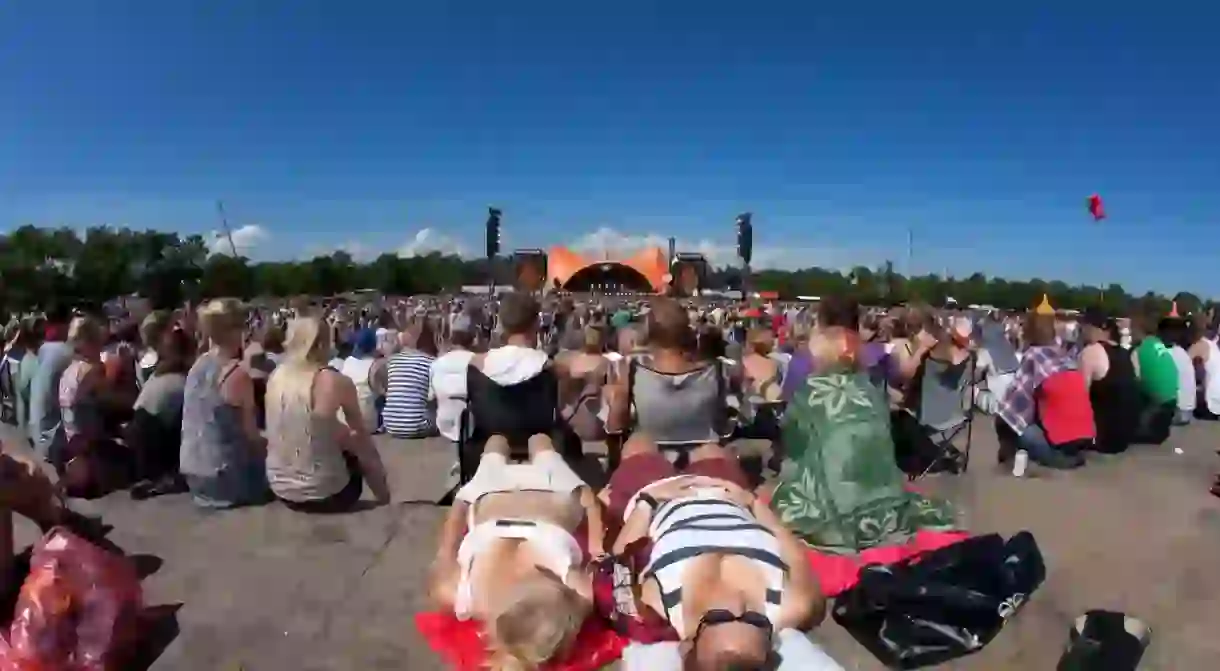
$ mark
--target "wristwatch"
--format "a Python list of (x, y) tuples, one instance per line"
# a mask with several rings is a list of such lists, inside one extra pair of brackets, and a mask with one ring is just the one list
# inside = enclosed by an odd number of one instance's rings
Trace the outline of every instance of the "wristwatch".
[(647, 504), (654, 513), (659, 506), (659, 501), (654, 497), (645, 493), (639, 493), (637, 496), (637, 504), (642, 503)]

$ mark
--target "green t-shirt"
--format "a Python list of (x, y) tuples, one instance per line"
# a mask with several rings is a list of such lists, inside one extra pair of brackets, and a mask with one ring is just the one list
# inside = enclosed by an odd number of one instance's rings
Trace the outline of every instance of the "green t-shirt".
[(611, 326), (617, 329), (622, 329), (631, 323), (632, 317), (632, 313), (625, 310), (621, 310), (616, 312), (612, 315), (610, 320)]
[(1137, 350), (1137, 356), (1141, 390), (1158, 403), (1176, 402), (1179, 382), (1177, 370), (1170, 350), (1157, 336), (1149, 336), (1142, 341)]

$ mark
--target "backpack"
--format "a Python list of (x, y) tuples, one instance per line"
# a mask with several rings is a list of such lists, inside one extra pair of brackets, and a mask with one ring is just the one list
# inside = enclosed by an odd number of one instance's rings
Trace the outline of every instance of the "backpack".
[(836, 598), (833, 618), (890, 669), (909, 669), (941, 663), (975, 652), (991, 641), (1030, 598), (1046, 578), (1046, 567), (1036, 541), (1029, 532), (1021, 532), (1006, 541), (997, 534), (976, 537), (891, 565), (868, 565), (861, 571), (859, 583)]
[(18, 422), (17, 403), (17, 391), (14, 374), (15, 360), (6, 355), (0, 362), (0, 423), (17, 426)]

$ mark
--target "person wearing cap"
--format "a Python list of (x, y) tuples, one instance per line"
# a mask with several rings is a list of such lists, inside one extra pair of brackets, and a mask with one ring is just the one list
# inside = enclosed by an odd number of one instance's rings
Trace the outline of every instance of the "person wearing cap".
[(1135, 440), (1142, 403), (1140, 390), (1131, 355), (1120, 344), (1121, 336), (1116, 321), (1098, 309), (1090, 308), (1080, 316), (1081, 334), (1085, 344), (1079, 355), (1080, 368), (1088, 387), (1097, 431), (1096, 450), (1105, 453), (1122, 453)]
[(376, 330), (369, 328), (363, 328), (353, 333), (351, 354), (342, 361), (338, 371), (353, 381), (356, 388), (358, 401), (365, 430), (372, 435), (379, 430), (380, 424), (378, 407), (379, 403), (378, 395), (375, 391), (374, 376), (374, 368), (378, 359), (378, 340)]

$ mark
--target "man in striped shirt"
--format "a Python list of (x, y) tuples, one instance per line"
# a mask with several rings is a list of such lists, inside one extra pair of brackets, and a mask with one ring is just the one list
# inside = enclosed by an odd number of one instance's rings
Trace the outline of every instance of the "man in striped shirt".
[(387, 368), (387, 392), (383, 415), (384, 428), (392, 437), (410, 439), (428, 437), (436, 434), (435, 413), (435, 399), (430, 382), (431, 367), (436, 357), (436, 346), (434, 336), (427, 320), (421, 320), (401, 333), (402, 350), (390, 358)]

